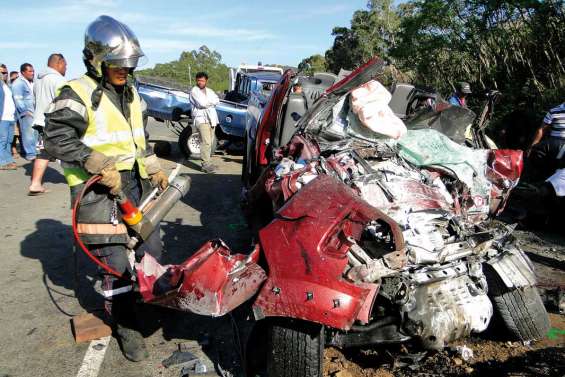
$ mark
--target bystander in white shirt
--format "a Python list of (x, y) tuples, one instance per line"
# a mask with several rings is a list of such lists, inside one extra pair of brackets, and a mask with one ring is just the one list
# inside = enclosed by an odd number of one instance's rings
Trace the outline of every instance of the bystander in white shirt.
[(4, 103), (2, 115), (2, 119), (0, 121), (11, 121), (11, 122), (15, 121), (15, 113), (16, 109), (13, 101), (11, 89), (6, 84), (2, 82), (2, 89), (4, 92)]

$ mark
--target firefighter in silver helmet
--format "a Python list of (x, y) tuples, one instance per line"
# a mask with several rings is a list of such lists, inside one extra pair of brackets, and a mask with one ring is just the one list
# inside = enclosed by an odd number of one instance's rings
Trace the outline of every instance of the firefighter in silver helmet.
[[(78, 232), (90, 251), (115, 270), (129, 277), (132, 273), (126, 252), (128, 230), (122, 221), (114, 194), (122, 191), (137, 204), (153, 187), (166, 188), (168, 180), (147, 142), (144, 128), (140, 96), (128, 78), (144, 56), (136, 36), (126, 25), (108, 16), (100, 16), (86, 28), (83, 58), (87, 72), (81, 77), (66, 83), (46, 112), (45, 147), (50, 155), (61, 160), (65, 178), (70, 188), (72, 204), (91, 175), (100, 175), (101, 179), (83, 199), (78, 216)], [(139, 306), (130, 280), (105, 274), (103, 278), (103, 292), (106, 310), (115, 327), (115, 333), (124, 354), (130, 361), (140, 361), (148, 356), (139, 325)], [(138, 258), (146, 251), (158, 259), (161, 254), (162, 248), (158, 230), (135, 251)]]

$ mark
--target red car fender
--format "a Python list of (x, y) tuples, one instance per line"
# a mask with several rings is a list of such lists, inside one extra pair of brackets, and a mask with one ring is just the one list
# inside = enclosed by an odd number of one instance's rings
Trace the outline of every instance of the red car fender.
[(260, 251), (258, 247), (249, 255), (241, 254), (234, 254), (221, 240), (207, 241), (199, 250), (179, 265), (161, 265), (151, 255), (146, 254), (140, 262), (135, 265), (139, 292), (145, 302), (203, 315), (216, 317), (221, 316), (233, 310), (255, 295), (266, 278), (265, 272), (257, 263), (259, 259)]
[(492, 184), (491, 193), (490, 213), (496, 215), (503, 211), (511, 191), (518, 183), (523, 169), (523, 152), (520, 150), (497, 149), (490, 151), (488, 160), (487, 177)]
[(277, 213), (276, 219), (259, 232), (260, 243), (268, 264), (268, 278), (261, 290), (254, 304), (254, 312), (257, 318), (273, 316), (296, 318), (326, 325), (335, 328), (346, 330), (350, 329), (355, 320), (368, 321), (374, 299), (378, 291), (378, 284), (357, 284), (345, 279), (343, 274), (348, 262), (346, 254), (351, 244), (351, 239), (359, 239), (365, 223), (378, 218), (391, 226), (398, 257), (405, 256), (402, 234), (396, 223), (383, 213), (362, 200), (354, 191), (334, 178), (326, 175), (322, 175), (310, 182), (290, 199)]

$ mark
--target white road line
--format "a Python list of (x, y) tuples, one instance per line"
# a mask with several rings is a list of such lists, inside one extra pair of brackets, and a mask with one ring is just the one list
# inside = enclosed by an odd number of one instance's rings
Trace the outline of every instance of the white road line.
[(97, 377), (111, 338), (111, 335), (103, 338), (96, 340), (91, 341), (83, 360), (82, 364), (77, 374), (77, 377)]

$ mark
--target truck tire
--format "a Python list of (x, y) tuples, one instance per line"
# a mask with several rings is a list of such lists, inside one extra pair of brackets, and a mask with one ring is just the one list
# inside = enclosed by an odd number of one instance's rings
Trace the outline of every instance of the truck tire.
[(171, 155), (172, 148), (170, 142), (161, 140), (157, 141), (156, 141), (153, 147), (154, 152), (157, 157), (167, 157)]
[(285, 321), (274, 321), (269, 328), (269, 340), (267, 346), (267, 376), (272, 377), (322, 377), (322, 368), (324, 345), (324, 331), (323, 326), (296, 320), (287, 320)]
[[(188, 126), (183, 129), (179, 136), (178, 142), (181, 150), (184, 155), (187, 159), (200, 159), (200, 136), (197, 130), (189, 124)], [(211, 154), (214, 155), (217, 148), (217, 139), (215, 135), (214, 136), (212, 142)]]
[(178, 108), (174, 108), (171, 113), (171, 120), (174, 121), (178, 121), (180, 120), (183, 113), (182, 109)]
[(506, 329), (508, 334), (515, 340), (523, 341), (536, 340), (545, 337), (550, 327), (549, 317), (536, 287), (529, 286), (520, 288), (508, 288), (501, 279), (493, 268), (489, 266), (484, 271), (487, 278), (488, 290), (488, 295), (491, 299), (494, 308), (495, 316), (494, 320), (502, 323)]

